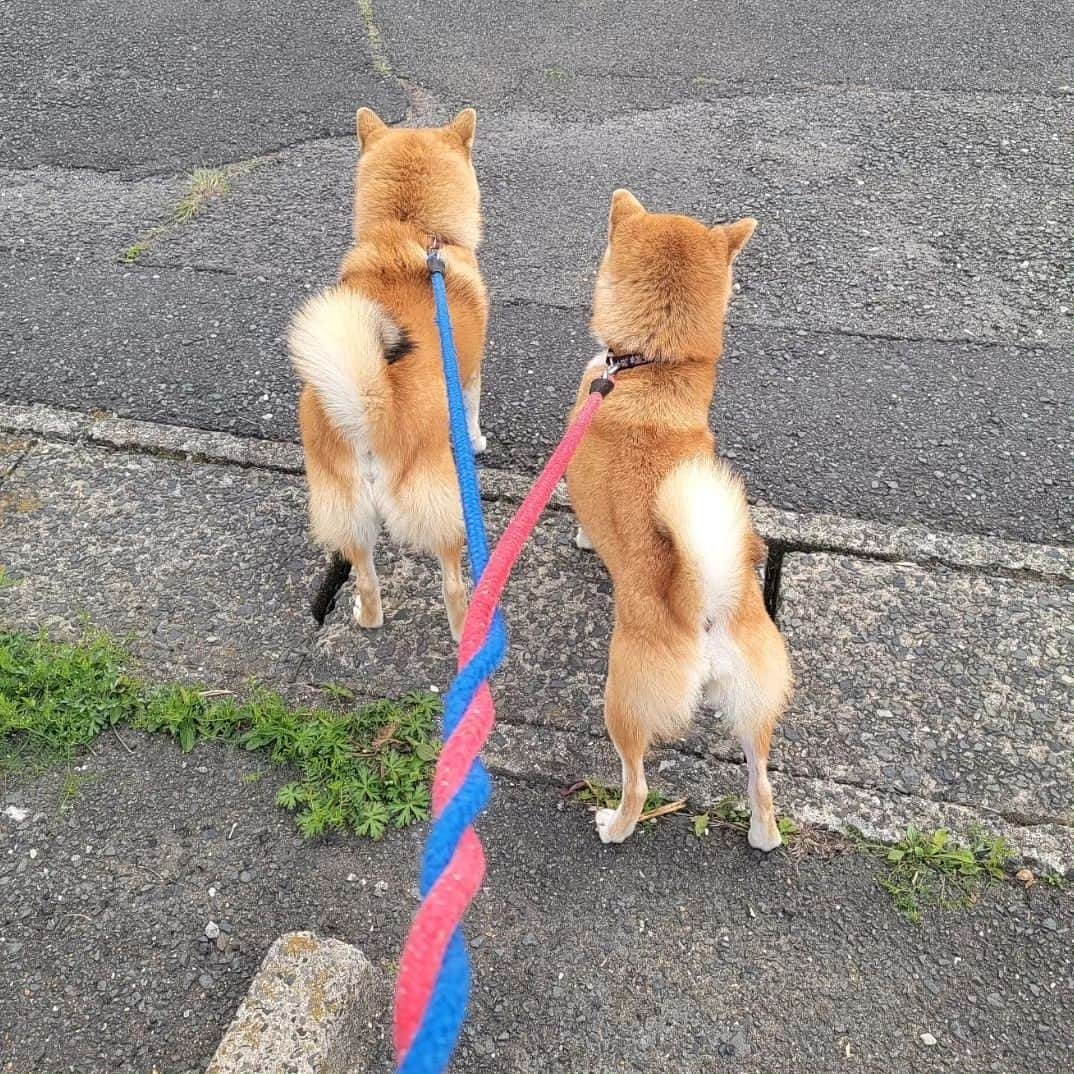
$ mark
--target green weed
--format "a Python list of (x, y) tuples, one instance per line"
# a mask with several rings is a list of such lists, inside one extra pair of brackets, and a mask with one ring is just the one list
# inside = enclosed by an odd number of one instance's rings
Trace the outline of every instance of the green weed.
[[(591, 805), (597, 808), (617, 808), (621, 798), (621, 792), (619, 788), (606, 785), (596, 780), (586, 779), (583, 786), (573, 793), (572, 797), (575, 801)], [(650, 790), (647, 795), (643, 810), (646, 813), (660, 808), (666, 801), (658, 792)]]
[(61, 787), (59, 809), (60, 813), (66, 813), (70, 811), (81, 796), (82, 788), (85, 784), (92, 781), (94, 777), (79, 773), (73, 767), (68, 767), (65, 773), (64, 781)]
[(398, 701), (382, 701), (343, 713), (319, 709), (295, 711), (278, 694), (263, 691), (242, 702), (223, 691), (208, 691), (180, 683), (152, 689), (126, 674), (124, 653), (106, 636), (91, 633), (75, 644), (55, 643), (43, 635), (0, 634), (0, 776), (70, 758), (105, 730), (124, 724), (139, 730), (168, 734), (187, 753), (199, 742), (216, 741), (267, 753), (275, 764), (293, 766), (298, 776), (279, 791), (278, 804), (295, 812), (299, 830), (312, 837), (334, 829), (379, 839), (390, 824), (402, 828), (429, 817), (431, 776), (438, 753), (436, 731), (441, 702), (434, 696), (414, 693)]
[(913, 923), (919, 923), (927, 908), (957, 909), (973, 905), (988, 883), (1005, 878), (1014, 850), (1001, 838), (993, 838), (980, 831), (973, 833), (967, 845), (953, 841), (945, 828), (928, 833), (909, 827), (904, 838), (894, 845), (865, 840), (859, 835), (855, 837), (857, 846), (880, 859), (888, 867), (878, 883), (890, 896), (897, 911)]
[[(709, 834), (712, 826), (717, 825), (745, 833), (749, 828), (751, 814), (741, 799), (729, 795), (722, 798), (706, 812), (694, 817), (694, 832), (699, 838)], [(798, 825), (790, 816), (779, 817), (778, 826), (785, 846), (791, 845), (800, 830)]]
[(185, 191), (167, 221), (146, 230), (129, 246), (120, 252), (120, 261), (127, 264), (135, 263), (156, 244), (159, 239), (171, 233), (197, 216), (210, 200), (227, 196), (232, 190), (232, 181), (254, 169), (264, 162), (260, 157), (215, 168), (196, 168), (189, 174)]
[(370, 54), (375, 70), (384, 77), (390, 77), (394, 74), (385, 52), (381, 33), (376, 23), (373, 9), (372, 0), (357, 0), (358, 11), (365, 27)]
[(6, 566), (0, 564), (0, 590), (12, 588), (18, 584), (17, 580), (13, 578), (8, 574)]

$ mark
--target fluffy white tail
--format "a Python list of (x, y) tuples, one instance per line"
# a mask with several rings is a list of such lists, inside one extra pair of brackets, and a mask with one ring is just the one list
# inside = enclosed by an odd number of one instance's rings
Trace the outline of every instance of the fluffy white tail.
[(295, 370), (303, 381), (312, 386), (331, 421), (346, 436), (360, 445), (368, 445), (371, 430), (390, 403), (390, 384), (386, 374), (385, 349), (400, 331), (376, 303), (343, 286), (335, 286), (310, 299), (293, 319), (289, 334), (289, 346)]
[(725, 622), (740, 602), (752, 558), (755, 540), (744, 487), (739, 477), (716, 458), (698, 456), (680, 463), (663, 481), (657, 495), (656, 514), (667, 528), (679, 553), (696, 575), (703, 592), (705, 618), (711, 622)]

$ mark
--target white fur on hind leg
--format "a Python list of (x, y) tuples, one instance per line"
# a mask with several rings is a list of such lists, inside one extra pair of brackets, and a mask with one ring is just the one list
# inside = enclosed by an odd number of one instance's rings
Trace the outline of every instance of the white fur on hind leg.
[(748, 842), (752, 847), (766, 852), (774, 850), (782, 844), (782, 838), (777, 824), (771, 816), (766, 823), (762, 818), (753, 815), (751, 819), (748, 835)]
[(595, 813), (595, 822), (599, 837), (604, 844), (621, 843), (633, 833), (634, 825), (626, 831), (621, 833), (615, 831), (619, 815), (619, 809), (601, 808)]
[(383, 627), (383, 614), (382, 609), (375, 615), (368, 615), (364, 613), (362, 598), (356, 590), (354, 594), (353, 612), (353, 616), (357, 624), (361, 627), (367, 629), (377, 629)]
[(464, 402), (467, 415), (468, 432), (474, 454), (479, 456), (487, 449), (487, 439), (481, 432), (479, 415), (480, 406), (481, 378), (479, 374), (463, 387)]

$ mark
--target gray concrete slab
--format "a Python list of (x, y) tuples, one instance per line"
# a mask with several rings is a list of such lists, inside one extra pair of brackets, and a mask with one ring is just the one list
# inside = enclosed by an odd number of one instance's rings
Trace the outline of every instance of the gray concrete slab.
[(291, 282), (265, 276), (233, 276), (191, 267), (180, 269), (139, 269), (117, 264), (45, 262), (13, 258), (0, 263), (0, 298), (6, 310), (0, 352), (4, 375), (4, 400), (43, 402), (80, 411), (113, 410), (125, 415), (262, 436), (296, 436), (295, 412), (298, 389), (283, 350), (283, 334), (303, 291)]
[(1009, 579), (819, 554), (787, 557), (783, 568), (779, 620), (791, 648), (797, 680), (796, 702), (781, 736), (780, 761), (789, 770), (818, 778), (962, 804), (1024, 825), (1050, 821), (1074, 826), (1074, 801), (1070, 778), (1074, 757), (1074, 731), (1068, 718), (1074, 707), (1074, 593), (1069, 586)]
[[(1069, 772), (1074, 761), (1074, 739), (1065, 717), (1074, 702), (1069, 583), (1005, 578), (818, 554), (785, 558), (781, 618), (798, 676), (797, 694), (772, 750), (778, 789), (788, 810), (838, 829), (850, 825), (890, 839), (911, 824), (967, 832), (980, 823), (1006, 837), (1033, 859), (1069, 867), (1074, 821)], [(512, 645), (493, 687), (505, 740), (493, 748), (495, 761), (515, 776), (535, 771), (564, 781), (593, 775), (614, 782), (617, 768), (603, 729), (602, 693), (611, 620), (610, 585), (596, 557), (573, 548), (573, 517), (559, 512), (546, 515), (503, 601)], [(311, 682), (338, 681), (373, 696), (398, 692), (401, 682), (444, 689), (452, 679), (454, 651), (440, 605), (437, 575), (429, 564), (385, 551), (380, 561), (386, 624), (381, 632), (362, 631), (352, 622), (350, 589), (344, 590), (302, 675)], [(742, 752), (717, 713), (701, 711), (687, 739), (654, 756), (654, 783), (671, 797), (688, 796), (701, 806), (743, 789)], [(500, 532), (508, 514), (506, 504), (490, 504), (491, 532)]]
[(505, 1), (470, 0), (444, 8), (418, 10), (401, 0), (380, 0), (373, 6), (384, 49), (398, 74), (422, 82), (438, 95), (479, 103), (509, 101), (512, 105), (573, 114), (627, 110), (675, 96), (799, 89), (803, 85), (860, 85), (990, 91), (1046, 92), (1071, 81), (1069, 56), (1055, 30), (1064, 16), (1058, 4), (1037, 1), (1013, 10), (996, 0), (970, 0), (953, 13), (918, 0), (880, 7), (824, 1), (802, 8), (768, 0), (735, 7), (698, 3), (659, 8), (639, 1), (600, 0), (581, 6), (546, 0), (520, 7)]
[(90, 259), (95, 263), (115, 261), (147, 228), (170, 221), (185, 191), (186, 179), (176, 176), (146, 178), (136, 181), (124, 180), (120, 175), (42, 166), (32, 169), (0, 168), (0, 228), (5, 252), (27, 271), (35, 264), (61, 263), (68, 267)]
[[(688, 1074), (729, 1067), (747, 1074), (805, 1074), (836, 1069), (855, 1074), (952, 1074), (991, 1070), (1028, 1074), (1069, 1069), (1074, 1061), (1068, 1014), (1074, 995), (1074, 902), (1046, 885), (993, 887), (971, 910), (928, 914), (917, 928), (899, 918), (876, 883), (877, 865), (858, 855), (787, 857), (751, 852), (739, 832), (695, 838), (689, 818), (665, 820), (618, 849), (601, 846), (585, 809), (560, 803), (559, 789), (500, 778), (480, 831), (489, 855), (489, 876), (465, 924), (474, 962), (474, 993), (456, 1069), (480, 1073), (572, 1074), (588, 1071)], [(204, 745), (185, 758), (170, 741), (124, 732), (130, 755), (109, 735), (84, 762), (80, 796), (63, 814), (56, 809), (67, 776), (60, 770), (13, 789), (7, 800), (29, 812), (20, 824), (0, 814), (0, 988), (19, 1002), (0, 1004), (0, 1053), (17, 1070), (203, 1070), (268, 947), (281, 932), (302, 928), (361, 946), (385, 981), (391, 981), (413, 910), (422, 828), (390, 833), (381, 844), (349, 838), (304, 843), (273, 799), (290, 774), (245, 751)], [(378, 1051), (370, 1070), (390, 1070), (390, 997), (385, 989), (374, 1025)], [(204, 939), (209, 920), (221, 925), (222, 945)]]
[(283, 683), (297, 673), (313, 633), (307, 602), (321, 561), (306, 539), (302, 481), (294, 477), (235, 467), (215, 467), (70, 445), (42, 444), (25, 457), (0, 490), (0, 559), (17, 584), (0, 591), (0, 619), (6, 627), (34, 631), (42, 626), (64, 636), (81, 631), (83, 619), (120, 637), (129, 636), (131, 647), (150, 675), (236, 685), (252, 676)]
[[(634, 117), (558, 120), (530, 113), (489, 114), (477, 147), (490, 225), (484, 258), (494, 297), (485, 410), (493, 441), (492, 464), (532, 471), (554, 443), (589, 345), (586, 304), (610, 186), (629, 181), (657, 207), (683, 208), (715, 218), (728, 212), (757, 212), (763, 227), (742, 262), (715, 419), (725, 447), (744, 469), (754, 497), (780, 506), (1048, 542), (1072, 541), (1067, 352), (1073, 331), (1056, 231), (1069, 212), (1060, 147), (1066, 106), (1058, 99), (858, 90), (679, 104)], [(169, 213), (175, 185), (94, 177), (86, 186), (51, 171), (21, 181), (7, 211), (21, 239), (0, 280), (9, 309), (0, 357), (9, 396), (277, 438), (293, 438), (295, 389), (281, 341), (288, 319), (306, 293), (331, 278), (346, 247), (355, 145), (349, 136), (291, 150), (237, 181), (231, 197), (209, 203), (198, 219), (160, 239), (136, 267), (114, 264), (117, 252)], [(76, 266), (50, 257), (71, 218), (84, 256)]]
[(406, 100), (398, 82), (376, 68), (350, 5), (288, 1), (265, 6), (232, 0), (197, 7), (92, 1), (77, 8), (50, 0), (12, 0), (5, 12), (8, 29), (0, 46), (0, 76), (5, 105), (0, 126), (0, 164), (24, 167), (47, 164), (134, 173), (173, 171), (245, 158), (279, 146), (351, 130), (357, 101), (372, 104), (395, 120), (403, 115)]

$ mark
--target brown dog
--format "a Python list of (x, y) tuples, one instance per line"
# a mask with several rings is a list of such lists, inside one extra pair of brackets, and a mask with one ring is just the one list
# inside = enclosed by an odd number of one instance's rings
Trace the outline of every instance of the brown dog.
[(478, 417), (488, 300), (474, 253), (481, 236), (480, 197), (471, 155), (477, 115), (470, 108), (439, 129), (391, 129), (369, 108), (357, 112), (357, 131), (361, 149), (355, 198), (354, 245), (342, 264), (339, 283), (306, 303), (292, 324), (289, 340), (294, 367), (304, 384), (298, 408), (310, 491), (309, 511), (315, 539), (349, 559), (356, 573), (355, 618), (362, 627), (379, 628), (384, 620), (373, 552), (381, 521), (397, 543), (440, 558), (445, 603), (453, 637), (459, 638), (468, 603), (460, 566), (465, 535), (453, 461), (439, 339), (426, 256), (432, 239), (440, 240), (447, 269), (445, 277), (472, 440), (478, 453), (485, 448)]
[(623, 795), (618, 809), (599, 810), (595, 821), (602, 841), (621, 842), (633, 832), (648, 792), (642, 761), (651, 742), (682, 736), (700, 699), (724, 711), (746, 752), (751, 813), (749, 844), (767, 851), (781, 844), (767, 772), (771, 734), (790, 697), (791, 675), (785, 644), (766, 611), (756, 573), (764, 549), (753, 528), (742, 483), (716, 456), (708, 421), (731, 286), (731, 264), (757, 226), (751, 218), (711, 229), (688, 217), (650, 214), (627, 190), (613, 194), (607, 247), (596, 282), (592, 328), (607, 350), (585, 371), (578, 406), (607, 356), (631, 356), (567, 471), (569, 495), (580, 524), (578, 545), (595, 549), (607, 567), (614, 584), (615, 615), (605, 696), (605, 722), (622, 761)]

